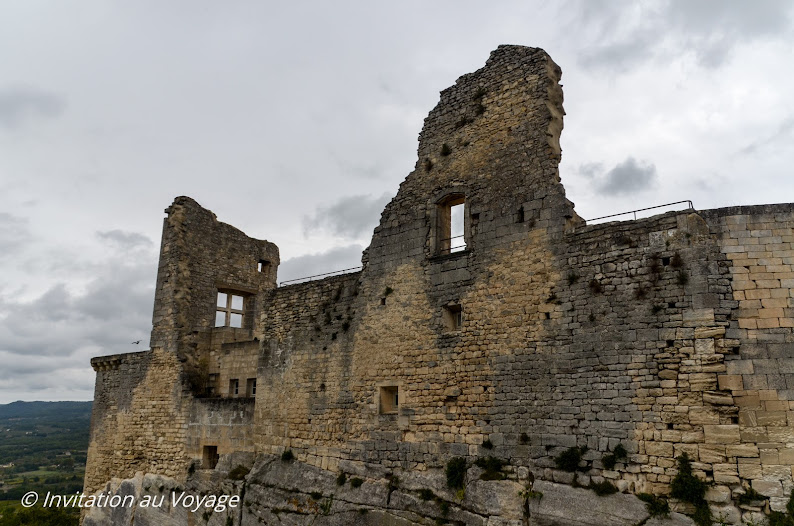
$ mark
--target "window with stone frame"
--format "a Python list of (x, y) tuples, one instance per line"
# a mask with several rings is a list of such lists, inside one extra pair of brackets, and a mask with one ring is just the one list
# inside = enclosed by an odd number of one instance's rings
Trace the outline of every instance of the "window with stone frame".
[(256, 393), (256, 389), (257, 379), (255, 378), (249, 378), (248, 380), (247, 378), (246, 391), (246, 396), (249, 397), (255, 397)]
[(465, 216), (466, 206), (464, 194), (451, 194), (439, 201), (436, 206), (435, 243), (435, 254), (442, 255), (464, 251), (467, 247), (467, 241), (465, 233)]
[(239, 394), (239, 379), (230, 379), (229, 384), (229, 397), (237, 397)]
[(399, 386), (382, 386), (379, 391), (379, 414), (395, 414), (398, 412), (400, 399), (399, 398)]
[(215, 327), (226, 327), (241, 328), (243, 327), (245, 311), (245, 297), (237, 292), (219, 290), (217, 294), (215, 314)]
[(448, 332), (460, 331), (463, 323), (462, 306), (459, 304), (450, 304), (443, 307), (443, 321), (445, 330)]

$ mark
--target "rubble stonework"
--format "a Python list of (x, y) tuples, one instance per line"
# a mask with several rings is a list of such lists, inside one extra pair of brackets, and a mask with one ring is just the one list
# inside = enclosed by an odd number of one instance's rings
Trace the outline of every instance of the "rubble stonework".
[[(794, 204), (670, 212), (646, 219), (587, 226), (567, 199), (558, 174), (563, 111), (559, 67), (540, 49), (500, 45), (482, 69), (458, 79), (424, 121), (416, 166), (383, 212), (359, 272), (277, 288), (278, 249), (274, 244), (247, 237), (189, 198), (179, 197), (166, 209), (150, 351), (93, 359), (97, 380), (85, 490), (97, 491), (113, 478), (132, 479), (140, 472), (166, 476), (181, 484), (199, 477), (205, 485), (233, 467), (232, 458), (273, 460), (289, 449), (312, 481), (355, 472), (375, 488), (391, 477), (436, 479), (452, 457), (505, 459), (507, 481), (476, 482), (451, 511), (465, 524), (525, 524), (530, 512), (515, 495), (532, 480), (584, 485), (610, 480), (621, 492), (668, 495), (678, 457), (687, 452), (696, 475), (713, 483), (708, 494), (714, 513), (735, 521), (770, 508), (784, 511), (794, 480)], [(240, 525), (249, 513), (264, 521), (299, 506), (271, 482), (252, 489), (268, 495), (231, 520)], [(417, 505), (390, 498), (395, 488), (388, 482), (384, 499), (357, 503), (374, 512), (399, 515), (404, 525), (445, 518), (436, 511), (402, 516)], [(240, 327), (215, 327), (219, 291), (243, 298)], [(449, 251), (449, 206), (464, 202), (464, 250)], [(560, 470), (554, 458), (574, 446), (584, 453), (577, 473)], [(738, 496), (751, 486), (767, 499), (738, 507)], [(604, 460), (618, 448), (628, 453), (613, 464)], [(217, 467), (207, 452), (218, 451)]]

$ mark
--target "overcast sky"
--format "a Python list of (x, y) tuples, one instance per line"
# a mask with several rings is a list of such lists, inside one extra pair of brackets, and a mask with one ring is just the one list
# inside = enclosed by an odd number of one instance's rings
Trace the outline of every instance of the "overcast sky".
[(91, 356), (147, 349), (163, 211), (177, 195), (188, 195), (251, 236), (275, 242), (281, 250), (280, 280), (358, 265), (382, 209), (416, 162), (417, 137), (424, 118), (458, 76), (479, 69), (499, 43), (543, 47), (562, 68), (566, 110), (561, 178), (581, 217), (588, 218), (689, 198), (698, 209), (794, 201), (794, 68), (792, 1), (513, 1), (291, 2), (174, 0), (45, 2), (5, 0), (0, 9), (0, 404), (16, 400), (91, 400), (94, 380)]

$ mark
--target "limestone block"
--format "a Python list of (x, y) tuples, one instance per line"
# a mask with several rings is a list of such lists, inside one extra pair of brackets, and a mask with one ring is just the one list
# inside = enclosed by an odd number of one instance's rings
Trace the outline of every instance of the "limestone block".
[(729, 444), (740, 444), (740, 432), (739, 425), (733, 424), (725, 424), (723, 425), (704, 425), (705, 443)]

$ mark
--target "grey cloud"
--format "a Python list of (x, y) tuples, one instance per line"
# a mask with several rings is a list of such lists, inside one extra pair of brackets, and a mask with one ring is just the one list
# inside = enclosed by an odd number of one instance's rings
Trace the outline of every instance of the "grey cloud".
[(27, 220), (7, 213), (0, 213), (0, 258), (6, 257), (12, 255), (15, 251), (26, 243), (30, 238), (30, 234)]
[(79, 349), (91, 348), (94, 355), (109, 354), (130, 351), (130, 342), (140, 339), (146, 341), (150, 330), (156, 268), (152, 263), (128, 265), (119, 260), (111, 260), (81, 292), (73, 292), (63, 283), (57, 284), (32, 301), (20, 301), (6, 293), (0, 299), (0, 352), (15, 355), (20, 362), (34, 355), (64, 357), (73, 355)]
[(618, 164), (604, 175), (593, 179), (596, 191), (603, 195), (621, 195), (634, 194), (651, 188), (657, 183), (657, 172), (654, 164), (643, 161), (639, 162), (632, 157), (628, 157), (626, 160)]
[(307, 234), (315, 230), (325, 231), (338, 236), (356, 239), (366, 234), (370, 234), (378, 223), (381, 212), (391, 197), (388, 193), (377, 197), (366, 195), (358, 195), (345, 197), (330, 205), (319, 207), (313, 217), (304, 217), (304, 233)]
[(741, 149), (738, 153), (746, 155), (757, 153), (758, 151), (783, 141), (788, 145), (789, 137), (794, 129), (794, 116), (789, 116), (781, 122), (781, 123), (774, 132), (761, 141), (754, 141)]
[(8, 87), (0, 90), (0, 125), (8, 129), (13, 129), (19, 127), (27, 119), (33, 116), (39, 116), (49, 118), (57, 117), (64, 111), (66, 104), (63, 98), (51, 93), (34, 88), (26, 87)]
[(655, 5), (629, 2), (610, 2), (582, 0), (573, 3), (580, 9), (580, 15), (575, 19), (574, 30), (587, 37), (578, 61), (586, 67), (624, 71), (649, 58), (669, 60), (691, 53), (700, 65), (709, 68), (719, 67), (728, 59), (736, 45), (791, 32), (792, 4), (786, 0), (768, 0), (749, 3), (739, 0), (706, 0), (694, 2), (673, 1)]
[(281, 282), (360, 266), (363, 247), (357, 244), (335, 248), (323, 253), (306, 255), (289, 259), (281, 263), (279, 267), (279, 281)]
[(603, 163), (586, 163), (579, 166), (577, 171), (581, 175), (589, 179), (591, 179), (597, 175), (603, 173)]
[(116, 229), (108, 231), (100, 231), (96, 232), (97, 237), (101, 240), (122, 250), (131, 250), (139, 248), (143, 248), (148, 249), (154, 246), (153, 241), (148, 237), (142, 234), (134, 232), (128, 232)]

